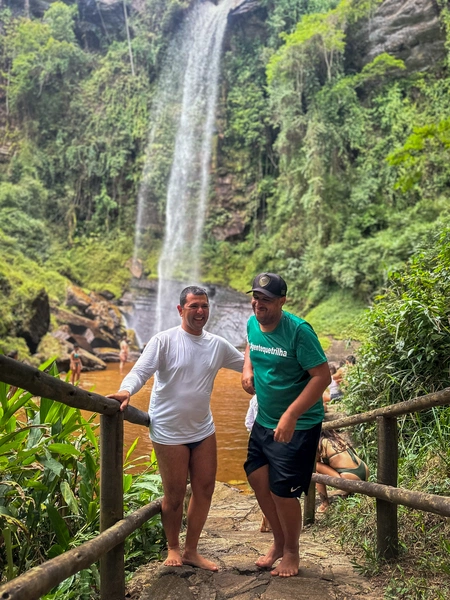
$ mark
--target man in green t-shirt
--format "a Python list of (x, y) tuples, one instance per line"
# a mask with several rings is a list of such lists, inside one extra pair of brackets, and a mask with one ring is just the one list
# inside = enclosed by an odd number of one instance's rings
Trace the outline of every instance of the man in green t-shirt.
[(254, 279), (252, 289), (252, 307), (254, 314), (248, 321), (247, 330), (248, 341), (242, 378), (242, 386), (248, 393), (257, 395), (258, 411), (249, 441), (247, 461), (244, 466), (250, 484), (254, 490), (259, 504), (272, 528), (274, 540), (269, 552), (255, 563), (258, 567), (271, 568), (277, 559), (281, 558), (280, 563), (271, 571), (272, 575), (286, 577), (297, 575), (299, 566), (299, 538), (301, 530), (301, 509), (299, 501), (302, 492), (307, 493), (315, 464), (317, 448), (324, 413), (322, 394), (331, 381), (327, 361), (314, 330), (306, 321), (281, 309), (286, 301), (287, 286), (282, 277), (273, 273), (261, 273)]

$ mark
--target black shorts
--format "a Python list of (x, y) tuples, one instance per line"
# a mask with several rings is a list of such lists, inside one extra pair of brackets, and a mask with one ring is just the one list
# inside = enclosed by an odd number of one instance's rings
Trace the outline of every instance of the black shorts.
[(296, 430), (291, 441), (287, 444), (274, 441), (274, 430), (266, 428), (255, 422), (249, 439), (247, 460), (244, 465), (247, 477), (253, 472), (267, 464), (269, 468), (269, 484), (271, 492), (277, 496), (284, 497), (300, 497), (303, 492), (307, 494), (316, 462), (316, 457), (321, 429), (321, 422), (307, 430)]

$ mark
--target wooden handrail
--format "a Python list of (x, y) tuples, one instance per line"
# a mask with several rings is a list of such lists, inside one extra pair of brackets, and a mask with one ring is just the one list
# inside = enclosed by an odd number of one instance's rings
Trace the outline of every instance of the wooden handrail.
[(429, 394), (410, 400), (379, 408), (370, 411), (333, 420), (324, 422), (322, 426), (324, 430), (345, 428), (363, 423), (373, 422), (379, 417), (395, 417), (424, 410), (434, 407), (450, 404), (450, 387), (438, 392)]
[[(34, 395), (58, 401), (74, 408), (95, 412), (106, 415), (112, 415), (119, 412), (119, 405), (117, 401), (72, 385), (50, 375), (36, 368), (22, 363), (16, 360), (0, 355), (0, 381), (25, 389)], [(124, 412), (124, 419), (132, 423), (149, 427), (149, 414), (129, 405)]]
[(0, 586), (0, 599), (5, 600), (37, 600), (43, 595), (70, 576), (88, 567), (99, 560), (99, 558), (121, 543), (134, 531), (151, 518), (161, 511), (162, 497), (134, 512), (91, 540), (40, 565), (31, 569), (22, 575)]
[(429, 512), (443, 516), (450, 517), (450, 497), (442, 496), (409, 490), (402, 488), (388, 486), (376, 483), (347, 479), (314, 473), (311, 480), (315, 483), (320, 483), (331, 486), (349, 493), (358, 493), (384, 500), (391, 503)]

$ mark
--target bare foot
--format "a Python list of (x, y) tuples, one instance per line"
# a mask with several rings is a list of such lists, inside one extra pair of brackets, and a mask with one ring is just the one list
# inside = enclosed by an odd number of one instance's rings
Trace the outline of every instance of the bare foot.
[(323, 501), (317, 509), (317, 512), (320, 513), (325, 513), (328, 509), (330, 505), (328, 500), (324, 502)]
[(271, 572), (271, 576), (289, 577), (298, 575), (299, 567), (299, 556), (298, 552), (292, 553), (286, 552), (283, 557), (279, 564)]
[(219, 570), (217, 565), (211, 561), (210, 561), (196, 552), (187, 552), (185, 551), (183, 555), (182, 560), (183, 564), (198, 567), (206, 570), (213, 571), (217, 571)]
[(271, 568), (276, 560), (277, 560), (283, 556), (283, 551), (276, 548), (274, 543), (266, 555), (259, 558), (255, 563), (255, 565), (261, 568)]
[(169, 548), (168, 551), (168, 555), (164, 563), (165, 566), (179, 567), (183, 566), (183, 563), (179, 547), (175, 547), (177, 548)]

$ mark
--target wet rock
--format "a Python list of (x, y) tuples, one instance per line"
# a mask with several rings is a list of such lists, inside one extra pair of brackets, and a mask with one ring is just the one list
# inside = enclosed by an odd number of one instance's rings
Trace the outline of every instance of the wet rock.
[(130, 258), (126, 263), (125, 265), (129, 270), (131, 274), (134, 278), (139, 279), (142, 277), (143, 273), (143, 264), (141, 260), (136, 258)]
[(70, 307), (75, 307), (83, 311), (91, 305), (92, 301), (89, 295), (85, 293), (82, 289), (76, 286), (69, 286), (66, 291), (66, 305)]
[(48, 295), (43, 288), (29, 303), (24, 312), (26, 315), (18, 327), (16, 336), (24, 338), (31, 353), (35, 353), (43, 336), (48, 332), (50, 324), (50, 307)]
[(119, 349), (119, 344), (118, 339), (122, 332), (120, 328), (117, 336), (110, 331), (108, 327), (102, 326), (102, 322), (100, 318), (94, 319), (84, 317), (63, 309), (55, 309), (53, 312), (60, 327), (54, 333), (55, 337), (69, 341), (72, 343), (77, 343), (88, 352), (92, 353), (95, 348), (108, 347)]
[(159, 598), (169, 600), (195, 600), (195, 598), (191, 592), (188, 585), (185, 580), (175, 575), (165, 575), (157, 580), (153, 585), (146, 589), (145, 589), (139, 600), (151, 600)]
[[(66, 328), (62, 327), (54, 332), (48, 333), (41, 341), (37, 349), (36, 358), (40, 364), (50, 357), (56, 357), (56, 363), (59, 372), (68, 372), (70, 367), (70, 354), (73, 349), (73, 337), (67, 325)], [(100, 357), (95, 356), (93, 353), (85, 349), (79, 341), (82, 366), (82, 370), (102, 370), (106, 368), (106, 362)]]
[(230, 12), (230, 16), (237, 16), (245, 14), (253, 11), (260, 8), (261, 4), (259, 0), (236, 0), (235, 4)]
[(98, 347), (93, 349), (93, 353), (102, 360), (107, 363), (112, 362), (120, 362), (119, 355), (119, 349), (108, 347)]

